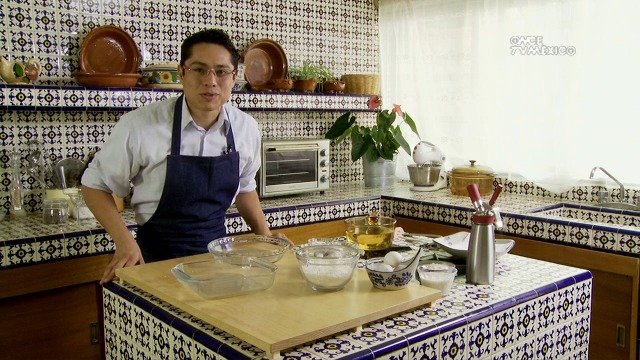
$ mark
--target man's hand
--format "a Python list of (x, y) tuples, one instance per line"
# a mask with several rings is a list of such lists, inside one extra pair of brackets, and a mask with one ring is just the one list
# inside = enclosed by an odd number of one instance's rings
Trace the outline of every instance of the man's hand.
[(125, 241), (121, 246), (116, 246), (116, 250), (112, 259), (106, 268), (100, 281), (101, 285), (113, 280), (115, 276), (115, 270), (140, 264), (144, 264), (144, 260), (139, 247), (135, 241)]

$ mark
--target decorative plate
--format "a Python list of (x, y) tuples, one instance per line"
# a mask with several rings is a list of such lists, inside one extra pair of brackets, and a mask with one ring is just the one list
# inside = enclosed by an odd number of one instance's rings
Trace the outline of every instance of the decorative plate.
[(80, 54), (80, 66), (83, 73), (129, 74), (137, 72), (141, 62), (141, 55), (137, 45), (131, 36), (119, 27), (111, 25), (105, 25), (92, 30), (86, 37), (81, 45)]
[(281, 46), (275, 41), (267, 39), (261, 39), (251, 44), (244, 53), (245, 77), (248, 83), (253, 87), (265, 86), (271, 80), (285, 78), (288, 71), (288, 63), (286, 55)]

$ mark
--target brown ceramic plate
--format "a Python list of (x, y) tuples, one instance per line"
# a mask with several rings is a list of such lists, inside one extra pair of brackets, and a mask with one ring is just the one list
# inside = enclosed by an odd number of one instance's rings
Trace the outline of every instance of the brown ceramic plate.
[(253, 87), (265, 87), (270, 80), (285, 78), (288, 71), (288, 63), (285, 52), (277, 42), (267, 39), (261, 39), (251, 44), (244, 53), (245, 77), (248, 83)]
[(90, 87), (135, 87), (142, 75), (137, 73), (129, 74), (116, 74), (94, 73), (75, 72), (77, 73), (72, 74), (80, 85)]
[(105, 25), (92, 30), (86, 37), (81, 45), (80, 54), (80, 66), (83, 73), (131, 74), (137, 72), (141, 61), (141, 55), (137, 45), (130, 35), (120, 28), (112, 25)]

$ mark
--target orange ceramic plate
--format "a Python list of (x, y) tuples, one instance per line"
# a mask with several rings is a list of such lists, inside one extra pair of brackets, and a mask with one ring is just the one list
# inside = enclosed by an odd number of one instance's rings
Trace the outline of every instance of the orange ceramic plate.
[(130, 35), (120, 28), (112, 25), (107, 25), (96, 28), (89, 33), (84, 40), (80, 50), (80, 66), (83, 73), (129, 74), (136, 73), (140, 65), (141, 59), (141, 55), (137, 45)]
[(271, 80), (285, 78), (288, 71), (288, 63), (285, 52), (277, 42), (267, 39), (261, 39), (251, 44), (247, 49), (244, 56), (245, 72), (245, 77), (247, 81), (252, 87), (257, 86), (264, 86)]

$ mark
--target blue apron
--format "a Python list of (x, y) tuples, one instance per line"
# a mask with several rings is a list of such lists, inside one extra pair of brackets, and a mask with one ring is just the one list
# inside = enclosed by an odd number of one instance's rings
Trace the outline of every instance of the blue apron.
[(158, 208), (148, 221), (137, 229), (137, 240), (141, 249), (145, 262), (150, 262), (198, 254), (207, 252), (207, 245), (210, 241), (226, 235), (225, 214), (231, 203), (239, 185), (239, 155), (235, 148), (233, 132), (230, 126), (226, 134), (227, 150), (223, 155), (215, 157), (192, 156), (180, 155), (182, 106), (182, 95), (175, 104), (173, 122), (171, 152), (167, 159), (166, 178)]

